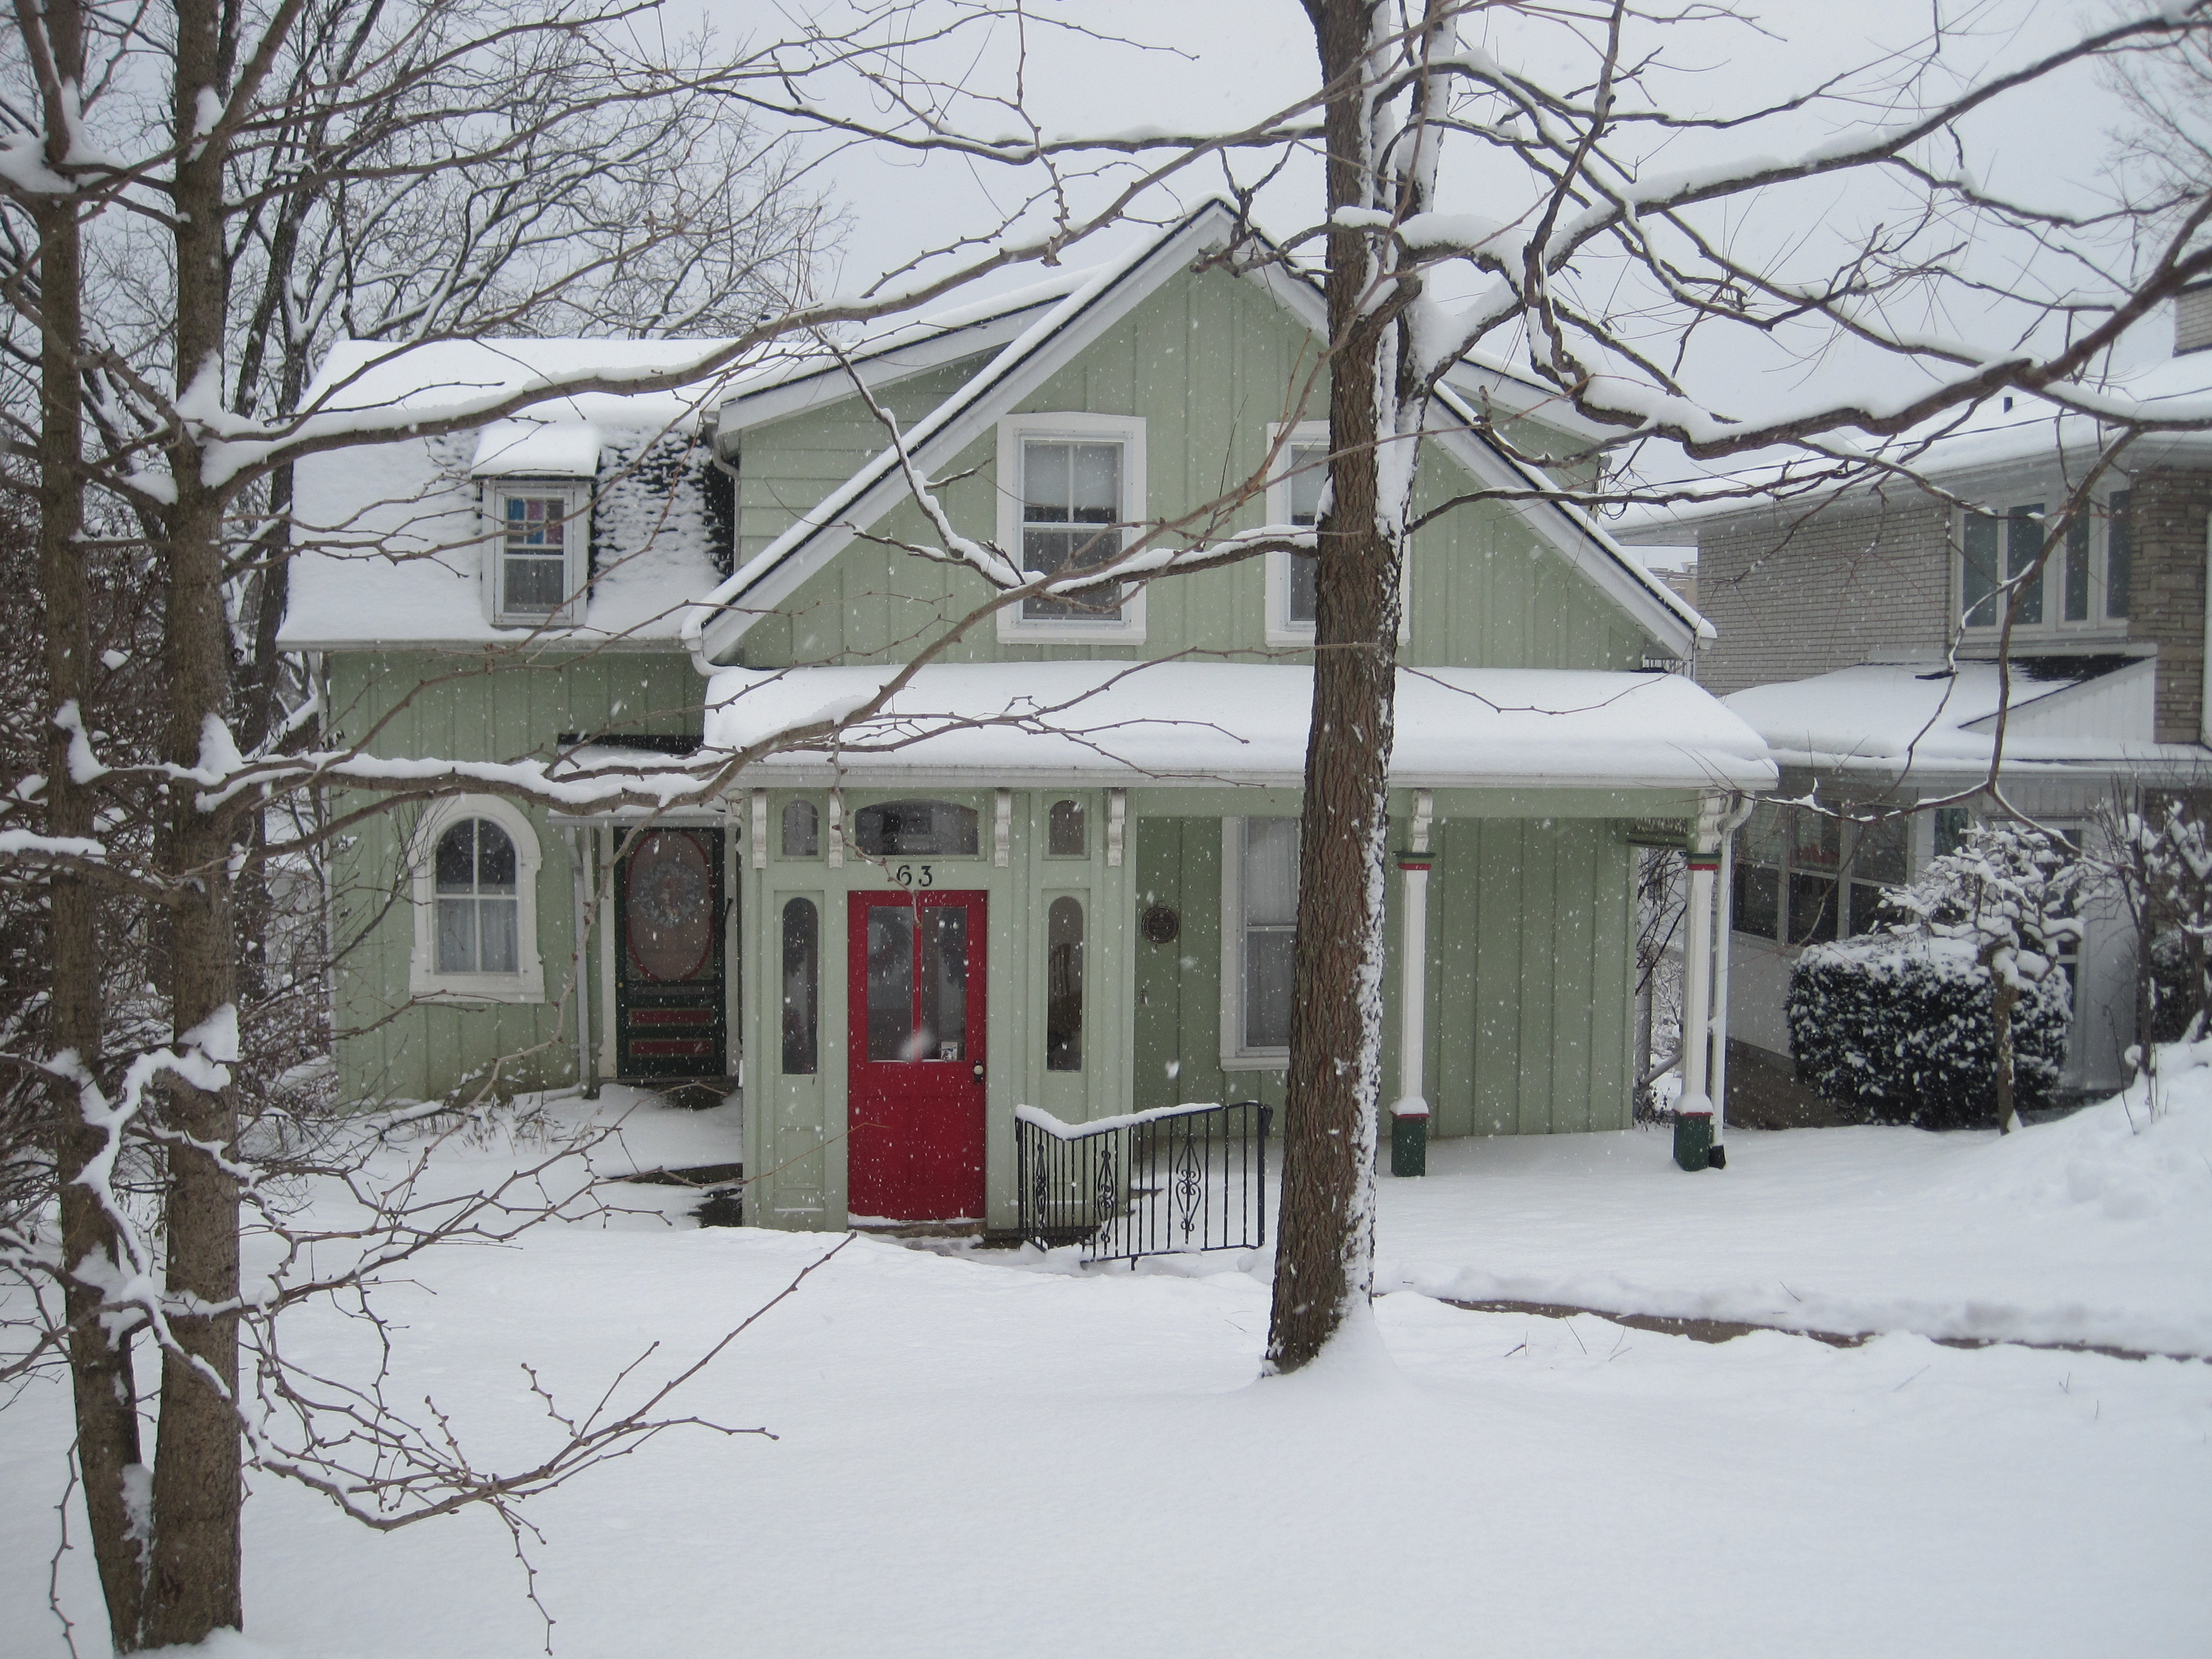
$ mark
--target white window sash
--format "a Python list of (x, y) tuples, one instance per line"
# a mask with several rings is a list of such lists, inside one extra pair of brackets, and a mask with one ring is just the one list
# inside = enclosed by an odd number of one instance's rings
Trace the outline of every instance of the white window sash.
[[(488, 619), (496, 626), (532, 628), (573, 626), (581, 623), (586, 605), (592, 524), (592, 487), (579, 481), (493, 477), (483, 481), (482, 514), (486, 527), (484, 584)], [(507, 508), (510, 499), (557, 500), (562, 502), (562, 544), (557, 551), (510, 553)], [(551, 564), (556, 556), (561, 562), (563, 603), (556, 609), (520, 608), (509, 602), (510, 562)]]
[[(1011, 416), (999, 423), (997, 453), (998, 544), (1018, 562), (1021, 556), (1026, 493), (1023, 486), (1024, 446), (1028, 441), (1115, 442), (1121, 446), (1121, 502), (1116, 519), (1125, 526), (1142, 518), (1148, 499), (1146, 463), (1146, 423), (1143, 418), (1072, 412)], [(1145, 637), (1146, 589), (1140, 585), (1127, 588), (1118, 617), (1032, 617), (1021, 614), (1026, 606), (1011, 605), (997, 613), (998, 635), (1002, 641), (1034, 643), (1052, 641), (1141, 643)]]

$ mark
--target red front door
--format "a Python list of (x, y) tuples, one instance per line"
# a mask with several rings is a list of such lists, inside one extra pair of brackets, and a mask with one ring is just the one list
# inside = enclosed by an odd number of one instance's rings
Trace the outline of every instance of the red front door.
[(983, 1215), (986, 893), (977, 891), (909, 890), (852, 893), (849, 911), (848, 1209), (855, 1216), (908, 1220), (976, 1218)]

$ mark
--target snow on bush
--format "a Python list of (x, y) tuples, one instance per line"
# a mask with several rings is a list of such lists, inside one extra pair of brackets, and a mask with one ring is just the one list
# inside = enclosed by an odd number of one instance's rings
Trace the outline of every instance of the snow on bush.
[[(1866, 1121), (1943, 1128), (1990, 1123), (1995, 1119), (1996, 1063), (1992, 975), (1970, 942), (1911, 934), (1878, 933), (1806, 949), (1793, 971), (1786, 1011), (1798, 1078), (1838, 1106), (1857, 1109)], [(2032, 985), (2013, 1011), (2017, 1104), (2030, 1110), (2046, 1103), (2057, 1082), (2070, 1020), (2069, 990), (2063, 975), (2052, 974)]]
[(1857, 940), (1808, 949), (1793, 972), (1787, 1012), (1799, 1077), (1828, 1098), (1880, 1121), (1948, 1128), (1991, 1121), (2008, 1131), (2018, 1127), (2018, 1112), (2047, 1103), (2063, 1060), (2070, 1013), (2070, 986), (2057, 964), (2060, 950), (2080, 933), (2070, 911), (2082, 866), (2051, 838), (2033, 828), (1998, 823), (1970, 832), (1960, 849), (1933, 860), (1917, 883), (1890, 896), (1893, 907), (1910, 920)]

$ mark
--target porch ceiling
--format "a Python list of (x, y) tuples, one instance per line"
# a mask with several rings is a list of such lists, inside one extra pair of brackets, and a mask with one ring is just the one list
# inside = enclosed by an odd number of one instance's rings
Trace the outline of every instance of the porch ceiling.
[[(1302, 665), (1175, 661), (1006, 663), (926, 666), (878, 716), (844, 726), (835, 737), (748, 768), (748, 783), (820, 786), (836, 766), (853, 783), (929, 774), (1016, 785), (1297, 786), (1306, 752), (1312, 670)], [(1684, 676), (1596, 671), (1401, 668), (1391, 782), (1400, 787), (1765, 789), (1778, 780), (1765, 743), (1744, 720)], [(720, 671), (710, 681), (704, 736), (710, 749), (738, 750), (796, 726), (841, 720), (866, 702), (896, 671), (887, 666)]]

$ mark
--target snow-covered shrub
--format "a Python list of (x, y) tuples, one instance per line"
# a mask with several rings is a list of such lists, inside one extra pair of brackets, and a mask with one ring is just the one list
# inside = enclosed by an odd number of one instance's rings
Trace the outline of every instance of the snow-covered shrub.
[(2195, 1022), (2212, 1021), (2212, 804), (2202, 790), (2118, 796), (2099, 812), (2096, 860), (2121, 896), (2139, 941), (2137, 1041), (2171, 1042), (2185, 1037)]
[[(1866, 1121), (1947, 1128), (1992, 1123), (1997, 1111), (1997, 1057), (1992, 971), (1969, 941), (1913, 932), (1871, 934), (1804, 950), (1792, 974), (1786, 1012), (1798, 1079), (1838, 1106), (1856, 1109)], [(2012, 1009), (2015, 1106), (2033, 1109), (2046, 1103), (2057, 1080), (2070, 1020), (2069, 992), (2063, 975), (2053, 972), (2033, 982)]]

